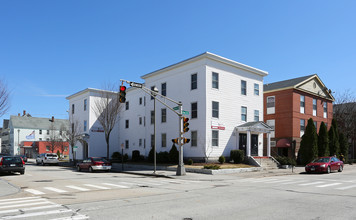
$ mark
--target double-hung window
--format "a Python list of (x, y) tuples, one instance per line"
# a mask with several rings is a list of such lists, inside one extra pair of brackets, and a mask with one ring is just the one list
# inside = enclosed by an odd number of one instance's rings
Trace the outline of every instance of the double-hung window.
[(164, 123), (165, 123), (167, 119), (166, 120), (167, 116), (166, 118), (167, 114), (166, 116), (167, 112), (165, 108), (164, 108), (162, 109), (161, 110), (161, 122)]
[(167, 90), (166, 90), (167, 88), (167, 84), (166, 83), (162, 83), (161, 86), (161, 93), (163, 96), (167, 96), (166, 95)]
[(161, 146), (163, 147), (167, 147), (167, 141), (166, 138), (167, 140), (166, 135), (167, 137), (166, 133), (162, 133), (161, 136)]
[(192, 131), (191, 134), (191, 146), (193, 147), (197, 147), (197, 133), (198, 135), (197, 131)]
[(304, 115), (305, 111), (305, 96), (301, 95), (300, 98), (300, 113), (303, 113)]
[(219, 146), (219, 131), (217, 130), (212, 130), (212, 146)]
[(313, 116), (317, 116), (317, 99), (313, 99)]
[(125, 128), (128, 129), (129, 127), (129, 120), (125, 120)]
[(193, 74), (191, 76), (191, 90), (197, 89), (197, 73)]
[(258, 122), (259, 120), (259, 110), (254, 110), (254, 121)]
[(212, 117), (217, 118), (219, 118), (219, 102), (212, 101)]
[(301, 138), (304, 134), (305, 130), (305, 121), (306, 120), (302, 119), (300, 121), (300, 136)]
[(241, 94), (243, 95), (247, 95), (247, 82), (243, 80), (241, 80)]
[(215, 72), (212, 72), (212, 88), (219, 89), (219, 74)]
[(323, 106), (324, 111), (323, 112), (323, 117), (326, 118), (327, 118), (327, 102), (324, 101)]
[(87, 99), (84, 99), (84, 111), (88, 110), (87, 109)]
[(243, 121), (247, 122), (247, 107), (242, 106), (241, 109), (241, 121)]
[(198, 116), (197, 102), (193, 102), (195, 103), (191, 103), (191, 118), (197, 118)]
[(255, 83), (254, 86), (254, 94), (258, 96), (259, 96), (259, 84)]

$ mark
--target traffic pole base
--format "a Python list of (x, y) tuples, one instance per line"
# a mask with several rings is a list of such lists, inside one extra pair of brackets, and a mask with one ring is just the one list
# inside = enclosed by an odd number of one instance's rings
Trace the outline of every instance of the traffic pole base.
[(182, 165), (178, 165), (176, 174), (177, 176), (181, 176), (186, 175), (186, 173), (185, 169), (184, 164)]

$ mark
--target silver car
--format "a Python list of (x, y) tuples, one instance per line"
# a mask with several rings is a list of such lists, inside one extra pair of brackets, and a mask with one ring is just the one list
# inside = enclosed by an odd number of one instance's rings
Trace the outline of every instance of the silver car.
[(51, 164), (57, 164), (59, 163), (58, 156), (57, 154), (53, 153), (43, 153), (39, 155), (38, 155), (36, 159), (36, 163), (37, 165), (42, 164), (40, 165)]

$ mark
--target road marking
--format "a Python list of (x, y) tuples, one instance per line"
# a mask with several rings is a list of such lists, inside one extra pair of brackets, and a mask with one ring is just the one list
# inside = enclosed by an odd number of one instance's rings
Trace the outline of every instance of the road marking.
[(349, 185), (351, 186), (347, 186), (338, 188), (335, 189), (342, 190), (354, 188), (356, 187), (356, 185)]
[(291, 180), (277, 180), (268, 182), (266, 183), (279, 183), (288, 182)]
[(1, 203), (1, 202), (14, 201), (18, 200), (22, 201), (30, 199), (37, 199), (42, 197), (25, 197), (23, 198), (18, 198), (8, 199), (4, 199), (0, 200), (0, 205)]
[(300, 184), (298, 185), (302, 186), (315, 185), (325, 183), (320, 181), (319, 182), (315, 182), (309, 183)]
[(129, 187), (121, 185), (108, 183), (102, 183), (105, 185), (117, 187), (122, 188), (129, 188)]
[(332, 184), (328, 184), (316, 186), (317, 187), (326, 187), (338, 185), (343, 184), (341, 183), (330, 183)]
[(25, 200), (15, 200), (7, 201), (0, 203), (0, 207), (1, 209), (2, 205), (6, 205), (20, 203), (24, 203), (35, 202), (42, 201), (46, 200), (46, 199), (38, 197), (38, 198), (31, 199)]
[(90, 191), (90, 189), (80, 187), (71, 185), (65, 187), (69, 188), (81, 191)]
[(293, 182), (290, 182), (280, 183), (280, 185), (295, 184), (298, 183), (306, 182), (306, 180), (295, 181), (291, 180)]
[(44, 187), (44, 189), (45, 189), (56, 192), (60, 193), (64, 193), (69, 192), (64, 190), (63, 190), (52, 187)]
[(24, 191), (28, 192), (35, 195), (42, 195), (46, 193), (33, 189), (25, 189)]
[(21, 211), (23, 212), (36, 210), (41, 209), (41, 210), (46, 209), (54, 208), (58, 207), (62, 207), (62, 206), (58, 204), (53, 204), (55, 205), (41, 206), (29, 208), (13, 209), (8, 210), (0, 211), (0, 214), (15, 212), (19, 212)]
[(279, 179), (261, 179), (263, 180), (259, 180), (251, 181), (257, 183), (262, 182), (266, 183), (271, 181), (275, 181)]
[(51, 219), (52, 220), (78, 220), (89, 219), (89, 216), (79, 214), (79, 215), (72, 216), (68, 217), (59, 218)]
[(72, 210), (68, 209), (61, 209), (59, 210), (50, 211), (38, 212), (26, 214), (24, 214), (13, 216), (6, 216), (1, 218), (4, 219), (10, 219), (21, 218), (25, 218), (44, 215), (56, 214), (60, 214), (70, 212), (72, 212)]
[(99, 186), (91, 184), (85, 184), (83, 185), (87, 186), (100, 189), (109, 189), (111, 188), (100, 186)]
[(40, 205), (45, 204), (53, 204), (53, 203), (49, 201), (46, 201), (42, 202), (36, 202), (38, 203), (34, 202), (36, 203), (22, 204), (11, 205), (5, 206), (0, 206), (0, 209), (11, 208), (19, 207), (20, 205), (20, 207), (23, 206), (21, 207), (26, 206)]

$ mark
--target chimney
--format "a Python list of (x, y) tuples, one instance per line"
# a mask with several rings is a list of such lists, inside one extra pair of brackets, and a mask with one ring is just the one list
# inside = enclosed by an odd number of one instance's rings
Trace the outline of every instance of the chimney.
[(52, 116), (52, 120), (50, 121), (54, 122), (54, 116)]
[(27, 115), (26, 114), (26, 110), (23, 110), (23, 116)]

